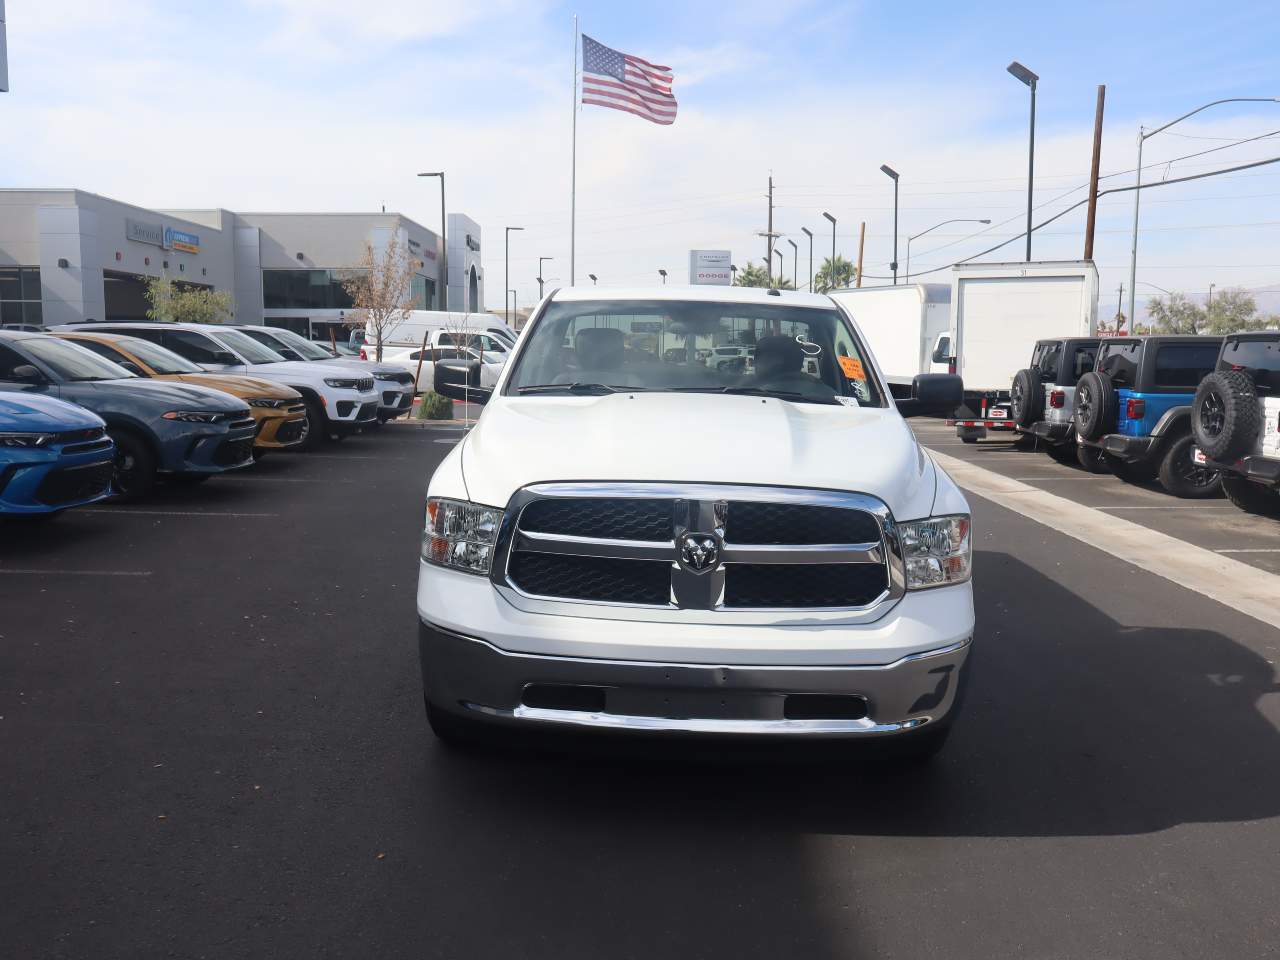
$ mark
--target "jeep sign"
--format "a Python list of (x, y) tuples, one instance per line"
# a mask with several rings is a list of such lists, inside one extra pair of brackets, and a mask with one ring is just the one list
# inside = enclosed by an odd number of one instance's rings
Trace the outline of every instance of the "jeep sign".
[(696, 285), (732, 285), (731, 259), (731, 250), (690, 250), (689, 283)]

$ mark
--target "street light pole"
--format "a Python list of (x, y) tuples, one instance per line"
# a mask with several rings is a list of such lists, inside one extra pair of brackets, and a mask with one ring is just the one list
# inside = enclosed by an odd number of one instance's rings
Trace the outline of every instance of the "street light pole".
[(1133, 325), (1136, 298), (1134, 288), (1136, 281), (1136, 259), (1138, 239), (1139, 208), (1142, 185), (1142, 154), (1145, 140), (1182, 121), (1208, 108), (1225, 103), (1242, 102), (1280, 102), (1280, 97), (1245, 97), (1241, 98), (1228, 98), (1212, 101), (1184, 114), (1149, 132), (1140, 126), (1138, 133), (1138, 154), (1136, 178), (1136, 188), (1134, 192), (1134, 208), (1131, 250), (1129, 310), (1130, 329)]
[(821, 215), (830, 222), (832, 226), (832, 250), (828, 277), (829, 289), (835, 289), (836, 285), (836, 231), (837, 219), (828, 212), (824, 211)]
[(507, 226), (505, 229), (504, 240), (504, 290), (509, 290), (504, 295), (504, 319), (509, 323), (511, 318), (509, 289), (507, 286), (509, 283), (509, 235), (512, 230), (523, 231), (525, 228), (518, 226)]
[(596, 286), (598, 278), (595, 274), (592, 273), (587, 275), (592, 281), (594, 286)]
[(659, 269), (658, 272), (662, 278), (662, 284), (666, 286), (667, 275), (667, 271), (664, 269)]
[[(511, 298), (513, 316), (518, 313), (518, 309), (517, 294), (515, 289), (509, 289), (508, 292)], [(512, 320), (512, 325), (514, 329), (519, 329), (515, 325), (518, 321), (518, 317)]]
[(915, 235), (908, 237), (907, 244), (907, 250), (905, 266), (905, 280), (910, 283), (910, 250), (912, 241), (929, 233), (942, 226), (953, 223), (972, 223), (991, 224), (991, 219), (975, 219), (957, 218), (943, 221)]
[(793, 288), (798, 290), (798, 246), (793, 239), (787, 237), (788, 243), (793, 247)]
[(772, 253), (779, 257), (779, 270), (778, 277), (780, 283), (785, 280), (785, 258), (783, 252), (775, 247)]
[(555, 257), (539, 257), (539, 266), (537, 279), (539, 284), (539, 301), (543, 298), (544, 291), (543, 268), (543, 262), (551, 260)]
[(812, 293), (813, 283), (813, 243), (814, 237), (812, 232), (806, 227), (802, 227), (801, 230), (809, 239), (809, 273), (808, 290)]
[(893, 285), (897, 285), (898, 260), (897, 253), (899, 205), (899, 174), (887, 165), (881, 165), (880, 170), (892, 179), (894, 184), (894, 217), (893, 240), (893, 258), (890, 264), (893, 276)]
[(1037, 75), (1015, 60), (1007, 66), (1007, 71), (1030, 88), (1030, 120), (1028, 184), (1027, 201), (1026, 241), (1026, 261), (1031, 262), (1032, 222), (1032, 213), (1034, 166), (1035, 116)]
[(442, 170), (434, 172), (418, 173), (418, 177), (439, 177), (441, 185), (441, 219), (442, 267), (444, 274), (442, 297), (443, 310), (448, 311), (448, 285), (449, 281), (448, 270), (447, 233), (445, 194), (445, 174)]

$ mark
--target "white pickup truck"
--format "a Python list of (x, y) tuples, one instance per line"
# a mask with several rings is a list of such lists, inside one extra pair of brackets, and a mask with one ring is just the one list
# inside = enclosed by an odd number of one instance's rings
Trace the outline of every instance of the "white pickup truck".
[[(442, 739), (464, 740), (479, 727), (595, 728), (626, 733), (894, 740), (894, 751), (921, 758), (941, 748), (960, 700), (974, 631), (969, 507), (956, 485), (917, 442), (903, 417), (950, 410), (960, 401), (960, 378), (946, 374), (920, 375), (912, 396), (894, 402), (862, 335), (845, 310), (827, 296), (738, 288), (659, 288), (633, 291), (559, 290), (542, 302), (492, 391), (481, 387), (477, 361), (441, 361), (434, 374), (437, 392), (487, 404), (476, 426), (439, 465), (429, 484), (417, 595), (421, 664), (429, 723)], [(699, 356), (726, 343), (755, 348), (750, 370), (709, 367)]]

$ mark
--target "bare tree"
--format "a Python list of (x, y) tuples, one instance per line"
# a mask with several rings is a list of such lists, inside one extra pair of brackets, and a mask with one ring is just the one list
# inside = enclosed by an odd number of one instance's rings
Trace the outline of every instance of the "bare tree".
[(344, 276), (341, 282), (354, 304), (348, 325), (365, 327), (374, 342), (377, 362), (382, 360), (384, 341), (408, 319), (413, 306), (412, 289), (417, 263), (397, 233), (392, 233), (382, 251), (378, 252), (367, 242), (358, 267)]

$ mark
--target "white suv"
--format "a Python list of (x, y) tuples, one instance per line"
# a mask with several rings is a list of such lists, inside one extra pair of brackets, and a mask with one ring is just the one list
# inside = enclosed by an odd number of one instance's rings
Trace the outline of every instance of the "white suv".
[(150, 340), (167, 348), (209, 371), (249, 375), (285, 384), (303, 395), (307, 410), (308, 426), (306, 445), (312, 446), (324, 437), (342, 437), (377, 421), (381, 399), (372, 376), (347, 369), (329, 369), (322, 365), (288, 360), (234, 328), (213, 324), (142, 322), (127, 323), (98, 322), (69, 325), (65, 328), (124, 334)]
[[(911, 399), (894, 402), (851, 317), (827, 296), (736, 288), (663, 288), (641, 291), (560, 290), (543, 301), (492, 392), (480, 386), (476, 361), (442, 361), (436, 368), (436, 391), (488, 404), (474, 429), (447, 456), (430, 480), (417, 595), (421, 663), (428, 717), (440, 737), (464, 737), (482, 723), (661, 733), (894, 739), (910, 755), (931, 755), (946, 737), (964, 679), (973, 634), (970, 511), (961, 491), (917, 443), (903, 417), (954, 410), (962, 391), (958, 376), (918, 376)], [(698, 359), (701, 352), (727, 340), (756, 346), (752, 371), (717, 370)]]
[(332, 369), (348, 369), (360, 375), (371, 375), (380, 394), (378, 421), (384, 423), (410, 412), (415, 392), (413, 376), (397, 366), (367, 361), (356, 358), (337, 358), (325, 348), (289, 330), (263, 326), (241, 326), (236, 329), (289, 360), (326, 364)]

